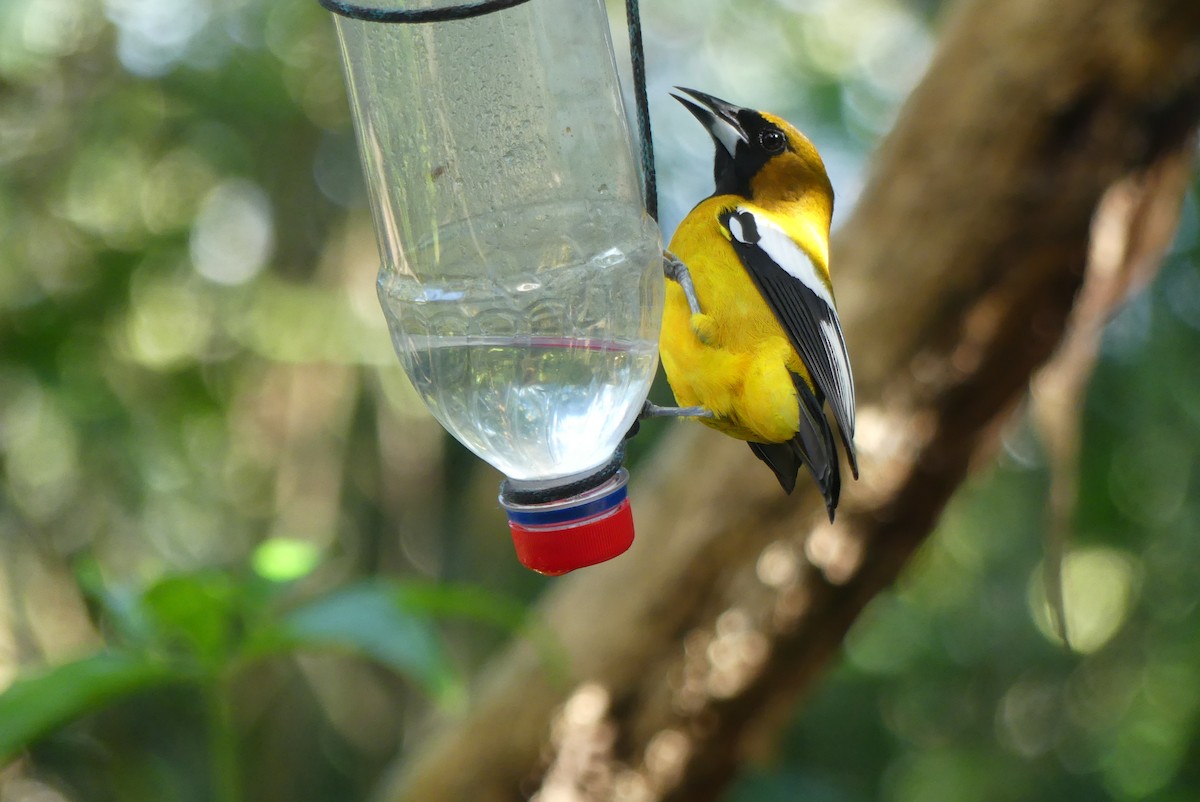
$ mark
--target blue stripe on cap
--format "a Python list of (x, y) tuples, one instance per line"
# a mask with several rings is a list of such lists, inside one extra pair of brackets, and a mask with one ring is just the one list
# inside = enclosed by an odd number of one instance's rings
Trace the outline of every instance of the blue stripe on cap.
[(618, 507), (627, 498), (627, 485), (623, 483), (610, 493), (592, 499), (578, 506), (562, 507), (557, 506), (553, 509), (539, 511), (534, 504), (520, 509), (505, 508), (510, 522), (523, 526), (551, 526), (582, 521), (599, 516)]

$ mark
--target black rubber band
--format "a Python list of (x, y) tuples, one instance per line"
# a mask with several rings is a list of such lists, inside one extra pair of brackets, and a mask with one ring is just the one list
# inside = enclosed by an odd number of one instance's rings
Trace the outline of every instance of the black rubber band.
[(407, 24), (442, 22), (466, 19), (508, 9), (530, 1), (528, 0), (480, 0), (445, 7), (421, 9), (386, 9), (362, 6), (340, 0), (318, 0), (321, 6), (334, 13), (347, 18), (369, 22)]
[(513, 488), (510, 480), (506, 479), (501, 483), (500, 490), (501, 497), (505, 502), (524, 505), (549, 503), (579, 495), (602, 485), (614, 476), (621, 467), (624, 457), (624, 449), (621, 445), (614, 454), (612, 459), (596, 472), (588, 476), (568, 484), (535, 490), (518, 490)]

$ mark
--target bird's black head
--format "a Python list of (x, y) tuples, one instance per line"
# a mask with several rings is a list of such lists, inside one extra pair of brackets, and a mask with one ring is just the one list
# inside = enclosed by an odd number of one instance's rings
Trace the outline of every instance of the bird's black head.
[(749, 195), (751, 181), (771, 159), (789, 151), (792, 146), (785, 124), (755, 110), (739, 107), (699, 91), (676, 87), (692, 99), (673, 94), (707, 129), (715, 144), (714, 176), (719, 194)]
[(714, 174), (717, 194), (730, 194), (753, 199), (759, 202), (791, 202), (802, 200), (811, 206), (819, 206), (826, 220), (832, 214), (833, 192), (822, 161), (812, 142), (788, 122), (772, 114), (739, 107), (701, 92), (676, 87), (691, 98), (674, 95), (707, 129), (715, 144)]

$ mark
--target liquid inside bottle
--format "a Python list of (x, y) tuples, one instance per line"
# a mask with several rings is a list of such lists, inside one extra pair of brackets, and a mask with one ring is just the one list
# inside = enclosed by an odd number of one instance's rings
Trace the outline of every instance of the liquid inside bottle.
[[(522, 252), (534, 263), (522, 270), (491, 270), (493, 279), (481, 282), (478, 273), (458, 279), (450, 265), (460, 249), (474, 250), (480, 238), (498, 234), (480, 221), (440, 230), (438, 240), (443, 275), (437, 279), (408, 275), (397, 269), (382, 270), (378, 289), (397, 351), (410, 377), (431, 412), (461, 443), (512, 479), (542, 481), (584, 473), (608, 461), (635, 419), (657, 368), (657, 315), (662, 289), (660, 248), (657, 233), (619, 208), (598, 208), (566, 239), (560, 236), (537, 237), (538, 232), (561, 231), (558, 226), (536, 226), (539, 219), (575, 214), (574, 210), (536, 207), (523, 210), (520, 221), (506, 213), (503, 227), (530, 233)], [(613, 241), (613, 224), (623, 219), (625, 236)]]
[[(494, 338), (445, 337), (413, 344), (418, 349), (405, 356), (418, 390), (438, 420), (473, 452), (487, 459), (508, 476), (515, 479), (544, 478), (581, 472), (600, 464), (613, 453), (616, 443), (632, 424), (637, 408), (628, 399), (646, 395), (646, 374), (652, 375), (656, 355), (653, 343), (526, 337)], [(446, 393), (446, 381), (458, 390)]]

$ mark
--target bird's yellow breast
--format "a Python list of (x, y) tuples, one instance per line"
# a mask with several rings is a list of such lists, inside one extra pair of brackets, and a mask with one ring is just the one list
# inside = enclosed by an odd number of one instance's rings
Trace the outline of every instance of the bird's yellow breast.
[(715, 196), (701, 203), (681, 223), (670, 244), (670, 250), (688, 267), (702, 314), (693, 317), (680, 285), (668, 280), (660, 350), (667, 377), (680, 406), (703, 406), (715, 414), (703, 422), (738, 438), (762, 442), (784, 442), (794, 437), (799, 428), (799, 407), (791, 374), (797, 374), (811, 384), (804, 366), (779, 323), (737, 255), (719, 218), (723, 212), (746, 201), (732, 196)]

